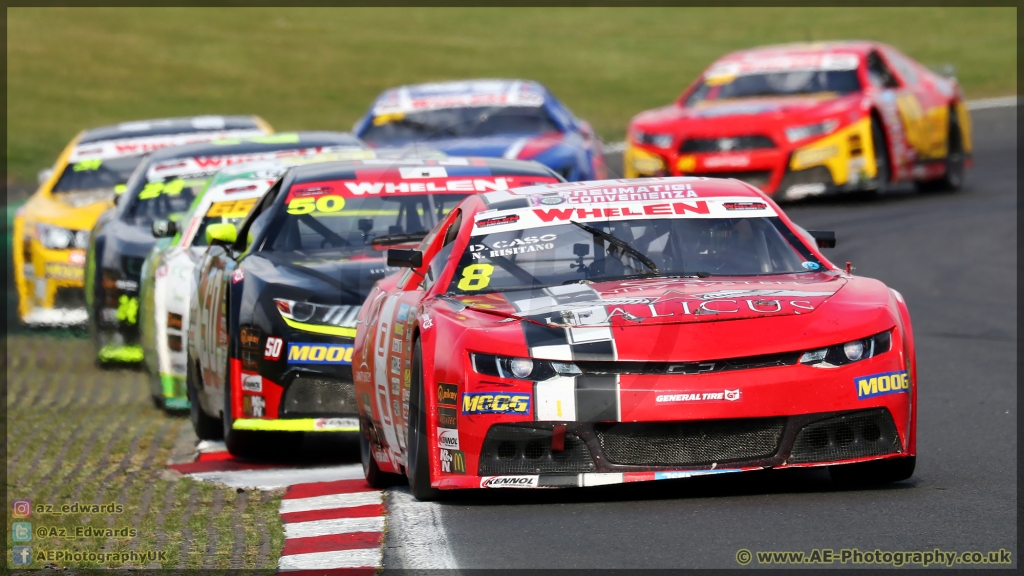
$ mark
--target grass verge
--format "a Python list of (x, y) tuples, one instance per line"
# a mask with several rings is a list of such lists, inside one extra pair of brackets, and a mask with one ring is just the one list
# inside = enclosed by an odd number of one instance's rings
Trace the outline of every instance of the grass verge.
[(640, 111), (670, 102), (712, 61), (728, 51), (770, 43), (858, 38), (886, 41), (927, 65), (954, 64), (970, 99), (1016, 93), (1016, 8), (971, 8), (272, 8), (12, 8), (8, 10), (8, 171), (21, 181), (33, 181), (36, 171), (50, 164), (65, 143), (81, 128), (133, 119), (204, 113), (257, 113), (280, 129), (348, 129), (383, 89), (397, 84), (469, 77), (525, 77), (543, 81), (580, 116), (590, 120), (605, 139), (622, 139), (629, 118)]
[[(32, 523), (32, 541), (9, 544), (32, 546), (33, 568), (227, 568), (274, 569), (283, 544), (283, 532), (278, 515), (281, 492), (242, 491), (168, 474), (165, 467), (175, 439), (189, 423), (187, 418), (169, 416), (153, 407), (142, 372), (127, 370), (99, 370), (92, 367), (88, 339), (35, 335), (9, 335), (7, 342), (7, 510), (11, 512), (14, 499), (29, 499), (34, 507), (30, 519), (8, 518)], [(54, 513), (63, 506), (112, 506), (115, 511)], [(127, 554), (127, 560), (100, 560), (74, 554)], [(89, 535), (88, 530), (135, 530), (135, 535)], [(23, 568), (6, 559), (8, 569)]]

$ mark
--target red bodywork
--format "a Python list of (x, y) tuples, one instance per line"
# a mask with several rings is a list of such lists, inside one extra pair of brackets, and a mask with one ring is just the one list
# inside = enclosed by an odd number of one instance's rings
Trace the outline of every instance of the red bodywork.
[[(733, 53), (713, 63), (673, 104), (636, 115), (629, 124), (625, 177), (680, 175), (739, 178), (780, 199), (794, 199), (808, 195), (876, 188), (874, 145), (883, 144), (889, 158), (889, 182), (934, 180), (945, 175), (951, 114), (956, 116), (968, 165), (971, 148), (969, 119), (958, 82), (934, 73), (888, 45), (868, 41), (768, 47)], [(854, 63), (860, 89), (846, 94), (818, 93), (805, 95), (711, 99), (689, 106), (686, 101), (710, 78), (733, 72), (802, 70), (833, 66), (842, 58)], [(793, 141), (787, 137), (786, 129), (833, 121), (830, 131)], [(884, 134), (885, 143), (872, 143), (871, 122), (878, 122)], [(881, 83), (877, 74), (869, 73), (869, 58), (874, 69), (883, 66), (892, 78)], [(821, 182), (824, 186), (809, 192), (797, 189), (787, 195), (789, 187)], [(697, 141), (726, 143), (715, 150), (686, 145)], [(662, 137), (657, 144), (648, 140), (654, 136)], [(743, 138), (758, 137), (756, 144)]]
[[(827, 261), (812, 242), (799, 237), (824, 266), (815, 273), (749, 277), (665, 278), (593, 283), (608, 313), (617, 362), (703, 362), (814, 350), (892, 330), (891, 351), (833, 369), (797, 364), (702, 374), (669, 375), (623, 374), (618, 379), (616, 407), (603, 422), (675, 422), (783, 416), (797, 420), (809, 415), (884, 407), (892, 416), (899, 438), (899, 450), (885, 458), (916, 455), (916, 369), (910, 317), (901, 295), (874, 279), (851, 276)], [(505, 485), (477, 472), (481, 449), (489, 428), (495, 424), (543, 421), (555, 423), (553, 442), (558, 445), (566, 424), (571, 432), (580, 421), (540, 415), (539, 383), (481, 375), (475, 371), (469, 356), (474, 352), (526, 358), (532, 356), (522, 321), (511, 321), (517, 310), (501, 292), (454, 298), (444, 296), (462, 252), (468, 248), (476, 214), (489, 209), (486, 196), (465, 199), (458, 234), (429, 277), (423, 277), (457, 220), (456, 209), (422, 245), (424, 266), (380, 280), (361, 309), (352, 363), (363, 430), (369, 439), (372, 453), (382, 471), (402, 473), (406, 462), (406, 432), (412, 348), (416, 340), (421, 343), (431, 484), (440, 488), (473, 488)], [(598, 469), (562, 484), (580, 486), (670, 478), (762, 468), (831, 464), (875, 459), (880, 456), (797, 464), (783, 461), (780, 457), (752, 463), (691, 466), (616, 466), (599, 461)], [(744, 197), (770, 205), (789, 229), (800, 231), (765, 194), (736, 180), (655, 178), (553, 185), (528, 190), (565, 195), (582, 188), (621, 185), (689, 183), (696, 195), (688, 204), (697, 207), (718, 197)], [(465, 414), (464, 394), (476, 391), (529, 396), (530, 407), (523, 414)], [(856, 378), (892, 372), (906, 373), (907, 391), (859, 399)], [(465, 472), (453, 471), (449, 456), (457, 451), (440, 447), (442, 428), (454, 429)], [(575, 202), (577, 213), (603, 209), (606, 205)], [(526, 487), (545, 486), (533, 476), (518, 476)], [(655, 213), (673, 202), (647, 202)], [(440, 417), (450, 418), (454, 410), (457, 421), (442, 425)], [(628, 320), (629, 315), (646, 317), (642, 323)]]

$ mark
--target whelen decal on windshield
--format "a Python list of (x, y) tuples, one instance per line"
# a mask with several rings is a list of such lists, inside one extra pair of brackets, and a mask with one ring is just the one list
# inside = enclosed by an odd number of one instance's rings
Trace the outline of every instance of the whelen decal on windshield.
[(75, 148), (69, 158), (68, 162), (73, 163), (88, 159), (109, 159), (148, 153), (168, 147), (207, 142), (230, 137), (241, 138), (260, 136), (264, 134), (262, 130), (256, 129), (214, 131), (118, 139), (86, 143)]
[(311, 156), (330, 151), (333, 147), (311, 147), (300, 149), (291, 149), (249, 154), (214, 156), (203, 156), (187, 158), (174, 159), (153, 164), (147, 171), (147, 180), (152, 180), (174, 176), (213, 173), (227, 166), (256, 161), (269, 160), (297, 156)]
[(402, 174), (395, 170), (372, 178), (313, 182), (298, 184), (291, 188), (286, 199), (286, 204), (296, 198), (321, 195), (329, 193), (351, 198), (370, 196), (401, 194), (463, 193), (468, 194), (506, 190), (519, 186), (525, 186), (548, 182), (556, 182), (556, 178), (539, 176), (474, 176), (422, 177), (410, 175), (403, 178)]

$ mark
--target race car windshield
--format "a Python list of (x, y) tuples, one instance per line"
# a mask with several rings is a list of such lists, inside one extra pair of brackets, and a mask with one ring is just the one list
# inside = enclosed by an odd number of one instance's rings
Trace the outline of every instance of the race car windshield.
[(751, 276), (804, 273), (822, 269), (822, 265), (778, 218), (755, 218), (638, 219), (606, 222), (572, 222), (548, 227), (475, 235), (460, 259), (458, 267), (448, 288), (449, 293), (469, 294), (562, 285), (584, 281), (595, 282), (655, 276)]
[(804, 95), (823, 93), (847, 94), (858, 91), (861, 87), (856, 70), (835, 70), (827, 71), (794, 71), (752, 74), (747, 74), (725, 79), (717, 78), (706, 78), (686, 100), (686, 106), (694, 106), (702, 102), (754, 97)]
[(100, 190), (113, 192), (116, 186), (126, 183), (134, 170), (142, 162), (143, 154), (125, 157), (106, 159), (85, 160), (74, 163), (69, 163), (52, 189), (52, 193), (69, 193)]
[(194, 177), (185, 176), (149, 181), (135, 197), (125, 211), (125, 220), (138, 225), (149, 225), (155, 220), (168, 218), (172, 215), (182, 214), (187, 211), (195, 198), (205, 187), (210, 176)]
[(530, 135), (558, 131), (558, 127), (543, 107), (466, 107), (431, 110), (411, 113), (392, 113), (375, 116), (368, 130), (362, 137), (365, 141), (373, 143), (451, 138), (474, 138), (509, 134)]
[(468, 194), (428, 194), (426, 195), (345, 197), (333, 195), (292, 199), (284, 210), (282, 219), (275, 223), (276, 237), (269, 238), (264, 250), (286, 252), (342, 249), (347, 252), (361, 252), (372, 248), (381, 257), (386, 246), (374, 247), (373, 239), (397, 238), (415, 241), (424, 236)]

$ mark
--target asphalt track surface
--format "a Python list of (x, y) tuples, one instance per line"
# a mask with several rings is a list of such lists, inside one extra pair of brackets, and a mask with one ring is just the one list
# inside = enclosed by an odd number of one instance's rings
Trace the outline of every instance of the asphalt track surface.
[(825, 254), (838, 266), (852, 260), (856, 274), (878, 278), (902, 293), (909, 305), (916, 337), (919, 386), (917, 470), (911, 480), (876, 489), (837, 490), (824, 470), (779, 470), (596, 488), (536, 491), (476, 491), (430, 506), (440, 539), (446, 540), (447, 560), (440, 564), (411, 557), (414, 550), (404, 547), (395, 506), (414, 506), (403, 487), (392, 489), (391, 531), (385, 548), (384, 567), (517, 568), (658, 568), (737, 567), (736, 551), (810, 551), (817, 548), (898, 551), (924, 550), (971, 551), (1010, 550), (1017, 565), (1017, 393), (1017, 128), (1016, 107), (973, 111), (975, 162), (963, 191), (953, 194), (918, 194), (907, 188), (877, 200), (843, 198), (802, 203), (784, 207), (793, 220), (808, 229), (836, 230), (839, 245)]

